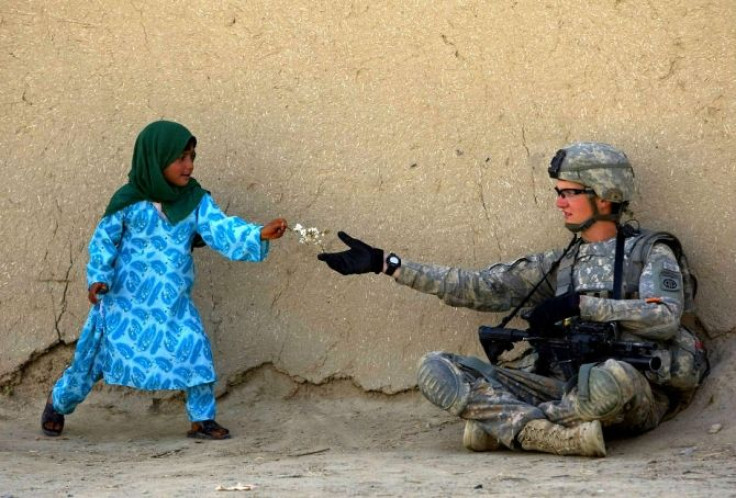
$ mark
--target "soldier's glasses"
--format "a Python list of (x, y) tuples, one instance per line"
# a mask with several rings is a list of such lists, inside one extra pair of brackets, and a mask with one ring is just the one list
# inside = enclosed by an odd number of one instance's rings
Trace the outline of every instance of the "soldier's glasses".
[(560, 189), (556, 187), (554, 189), (556, 193), (558, 198), (568, 199), (576, 196), (582, 194), (595, 194), (594, 190), (586, 188), (585, 189), (567, 188)]

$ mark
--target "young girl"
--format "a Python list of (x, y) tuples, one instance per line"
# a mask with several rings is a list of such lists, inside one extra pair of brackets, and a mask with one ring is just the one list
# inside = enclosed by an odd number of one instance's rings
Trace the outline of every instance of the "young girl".
[(89, 299), (93, 305), (79, 339), (73, 361), (54, 386), (42, 415), (42, 431), (49, 436), (60, 436), (64, 426), (64, 415), (72, 413), (101, 377), (109, 384), (123, 385), (145, 390), (173, 389), (186, 391), (186, 409), (192, 425), (188, 437), (227, 440), (230, 432), (215, 422), (214, 385), (216, 378), (210, 344), (190, 294), (194, 279), (192, 247), (203, 242), (229, 259), (244, 261), (262, 261), (268, 254), (269, 240), (280, 238), (287, 227), (286, 219), (278, 218), (261, 227), (223, 213), (206, 190), (191, 176), (197, 140), (182, 124), (159, 120), (145, 127), (136, 140), (129, 182), (114, 194), (89, 243), (90, 259), (87, 268)]

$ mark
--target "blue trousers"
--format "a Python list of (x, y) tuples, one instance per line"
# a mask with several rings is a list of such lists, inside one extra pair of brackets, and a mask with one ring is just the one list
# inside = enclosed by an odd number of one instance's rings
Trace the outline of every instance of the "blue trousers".
[[(74, 364), (72, 364), (57, 382), (52, 391), (52, 402), (55, 410), (62, 414), (71, 414), (76, 408), (87, 396), (96, 382), (101, 379), (101, 375), (96, 377), (80, 374), (74, 371)], [(216, 403), (214, 393), (214, 382), (190, 387), (185, 390), (186, 396), (186, 409), (189, 420), (193, 422), (208, 420), (214, 420), (216, 415)]]
[[(62, 414), (70, 414), (87, 396), (96, 382), (102, 379), (102, 367), (99, 351), (102, 338), (102, 331), (100, 327), (91, 326), (85, 328), (78, 342), (72, 363), (64, 372), (52, 390), (52, 402), (55, 410)], [(214, 393), (214, 383), (209, 383), (189, 387), (185, 389), (186, 397), (186, 409), (190, 421), (195, 422), (206, 420), (214, 420), (216, 413), (216, 405)], [(96, 317), (93, 312), (89, 319), (94, 321)]]

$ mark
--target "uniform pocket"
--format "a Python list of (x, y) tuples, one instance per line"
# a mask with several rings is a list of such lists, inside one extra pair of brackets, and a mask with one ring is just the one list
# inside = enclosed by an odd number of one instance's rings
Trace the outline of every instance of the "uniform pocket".
[(684, 327), (680, 327), (676, 336), (670, 349), (671, 355), (670, 378), (666, 385), (679, 390), (685, 391), (694, 389), (700, 384), (708, 369), (708, 364), (706, 351), (702, 342), (694, 333)]

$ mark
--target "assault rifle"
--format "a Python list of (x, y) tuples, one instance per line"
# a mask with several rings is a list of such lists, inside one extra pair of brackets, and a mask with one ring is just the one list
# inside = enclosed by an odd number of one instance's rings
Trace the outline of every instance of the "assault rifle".
[(536, 371), (543, 375), (549, 373), (551, 364), (557, 365), (562, 371), (566, 378), (572, 377), (583, 364), (604, 361), (611, 358), (627, 362), (639, 370), (657, 372), (662, 366), (662, 361), (657, 352), (660, 348), (656, 343), (647, 341), (625, 341), (617, 340), (616, 324), (607, 322), (574, 321), (568, 326), (554, 328), (551, 334), (542, 335), (530, 330), (523, 330), (500, 327), (480, 326), (479, 331), (480, 341), (491, 363), (495, 364), (502, 353), (513, 348), (513, 343), (524, 340), (529, 342), (539, 354), (540, 360)]

